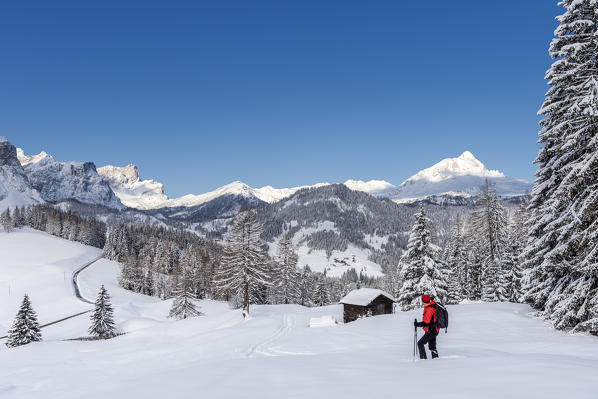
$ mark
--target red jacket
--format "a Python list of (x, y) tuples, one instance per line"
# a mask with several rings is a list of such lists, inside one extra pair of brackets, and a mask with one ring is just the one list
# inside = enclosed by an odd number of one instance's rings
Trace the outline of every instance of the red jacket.
[[(422, 321), (426, 324), (437, 323), (436, 310), (435, 303), (433, 300), (426, 304), (424, 306), (423, 317)], [(426, 326), (422, 328), (427, 332), (429, 331), (429, 327)], [(435, 326), (437, 334), (439, 332), (439, 328)]]

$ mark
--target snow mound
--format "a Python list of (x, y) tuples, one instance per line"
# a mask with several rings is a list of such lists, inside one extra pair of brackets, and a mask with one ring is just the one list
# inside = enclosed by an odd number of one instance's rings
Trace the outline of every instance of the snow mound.
[(337, 322), (334, 316), (330, 315), (322, 315), (324, 316), (310, 318), (309, 325), (310, 328), (329, 327), (338, 325), (337, 324)]

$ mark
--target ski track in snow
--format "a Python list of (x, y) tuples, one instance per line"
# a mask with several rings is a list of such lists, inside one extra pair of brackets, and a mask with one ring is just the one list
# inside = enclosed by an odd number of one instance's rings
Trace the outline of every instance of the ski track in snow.
[(256, 357), (256, 355), (271, 356), (278, 356), (288, 353), (277, 351), (273, 345), (291, 333), (292, 329), (296, 326), (296, 316), (291, 314), (284, 314), (282, 318), (281, 326), (269, 337), (265, 340), (254, 345), (251, 345), (245, 355), (246, 358)]

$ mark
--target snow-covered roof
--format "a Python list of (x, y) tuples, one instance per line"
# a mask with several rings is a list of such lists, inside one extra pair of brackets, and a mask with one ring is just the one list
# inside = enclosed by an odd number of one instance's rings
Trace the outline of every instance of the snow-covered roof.
[(345, 304), (355, 305), (362, 306), (367, 306), (375, 299), (379, 296), (382, 295), (393, 301), (396, 301), (394, 297), (383, 290), (370, 288), (361, 288), (352, 291), (348, 293), (345, 297), (340, 300), (340, 303)]

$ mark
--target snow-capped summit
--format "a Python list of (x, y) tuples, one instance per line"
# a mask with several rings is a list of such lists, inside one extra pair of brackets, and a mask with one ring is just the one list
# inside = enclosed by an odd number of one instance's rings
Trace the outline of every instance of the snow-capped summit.
[(36, 163), (40, 161), (49, 156), (46, 152), (43, 151), (36, 155), (31, 155), (29, 156), (24, 154), (24, 151), (20, 148), (16, 149), (17, 153), (17, 157), (21, 165), (24, 166), (34, 163)]
[(244, 183), (239, 181), (235, 181), (210, 192), (197, 195), (190, 194), (185, 196), (167, 201), (162, 207), (180, 207), (178, 206), (188, 207), (197, 206), (223, 196), (228, 195), (240, 196), (246, 198), (254, 198), (264, 202), (273, 203), (290, 196), (299, 190), (305, 188), (310, 188), (319, 187), (323, 185), (327, 185), (327, 183), (321, 183), (310, 186), (302, 186), (298, 187), (277, 189), (270, 186), (266, 186), (261, 188), (253, 188)]
[(137, 166), (131, 164), (124, 167), (119, 167), (108, 165), (97, 169), (98, 174), (106, 179), (114, 192), (123, 204), (133, 208), (142, 209), (153, 209), (162, 207), (163, 204), (168, 201), (168, 197), (164, 193), (164, 185), (154, 180), (141, 180)]
[(115, 209), (124, 209), (123, 205), (105, 180), (98, 175), (95, 164), (91, 162), (58, 162), (50, 155), (44, 152), (30, 156), (25, 154), (23, 150), (17, 149), (15, 158), (24, 170), (33, 188), (38, 191), (45, 200), (51, 202), (59, 202), (72, 199), (85, 203), (105, 206)]
[(419, 172), (407, 180), (404, 184), (411, 181), (424, 179), (428, 181), (440, 181), (452, 178), (456, 176), (462, 176), (466, 175), (488, 177), (506, 177), (502, 173), (496, 170), (488, 170), (470, 151), (466, 151), (456, 158), (446, 158), (434, 165)]
[(419, 172), (408, 179), (399, 186), (391, 197), (399, 202), (410, 202), (434, 196), (470, 197), (479, 194), (480, 190), (486, 179), (495, 184), (495, 188), (498, 194), (503, 197), (509, 197), (526, 194), (531, 188), (531, 184), (524, 180), (508, 177), (497, 170), (490, 170), (469, 151), (465, 151), (459, 157), (444, 159), (436, 164)]

